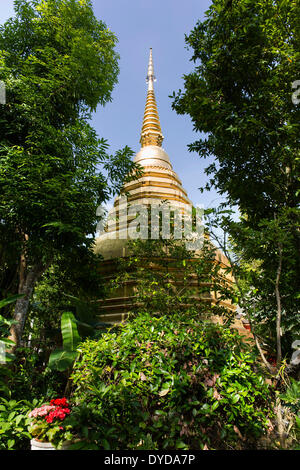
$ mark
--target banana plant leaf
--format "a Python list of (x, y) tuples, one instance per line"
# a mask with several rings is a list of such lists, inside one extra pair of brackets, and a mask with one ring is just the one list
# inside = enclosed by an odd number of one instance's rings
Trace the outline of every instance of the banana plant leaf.
[(67, 351), (75, 351), (78, 345), (81, 341), (81, 338), (78, 332), (75, 316), (70, 312), (63, 312), (61, 319), (61, 329), (63, 340), (63, 349)]
[(81, 340), (77, 327), (76, 320), (72, 312), (63, 312), (61, 319), (61, 330), (63, 341), (63, 348), (54, 350), (51, 354), (49, 359), (48, 366), (49, 368), (54, 370), (63, 371), (71, 367), (77, 356), (77, 347)]
[(59, 350), (57, 349), (51, 353), (49, 360), (48, 367), (53, 370), (63, 371), (71, 367), (74, 362), (76, 359), (78, 353), (75, 351)]

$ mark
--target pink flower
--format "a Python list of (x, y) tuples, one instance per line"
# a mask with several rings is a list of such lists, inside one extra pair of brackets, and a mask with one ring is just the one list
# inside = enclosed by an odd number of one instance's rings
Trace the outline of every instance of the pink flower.
[(31, 418), (41, 417), (45, 416), (51, 411), (55, 409), (55, 406), (51, 405), (42, 405), (44, 406), (35, 409), (30, 412), (28, 416)]

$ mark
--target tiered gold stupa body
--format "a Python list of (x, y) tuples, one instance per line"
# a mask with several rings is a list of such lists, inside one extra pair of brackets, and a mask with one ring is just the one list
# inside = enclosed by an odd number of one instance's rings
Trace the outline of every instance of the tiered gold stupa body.
[[(166, 202), (173, 208), (184, 214), (191, 212), (192, 204), (187, 195), (178, 176), (174, 171), (168, 155), (162, 147), (163, 138), (154, 91), (154, 83), (155, 79), (152, 55), (152, 48), (150, 54), (147, 78), (148, 87), (146, 103), (140, 141), (142, 147), (133, 160), (142, 167), (143, 172), (141, 177), (123, 185), (125, 197), (120, 196), (115, 199), (113, 208), (110, 212), (106, 229), (95, 241), (95, 251), (103, 256), (104, 260), (101, 265), (101, 269), (105, 277), (113, 276), (115, 271), (115, 260), (120, 257), (128, 256), (128, 224), (131, 219), (126, 216), (125, 221), (121, 217), (125, 205), (127, 211), (128, 206), (141, 206), (152, 207)], [(125, 319), (134, 296), (133, 286), (126, 286), (113, 297), (105, 300), (101, 305), (101, 311), (104, 315), (103, 320), (114, 323)], [(225, 256), (218, 252), (218, 258), (219, 262), (226, 264)]]

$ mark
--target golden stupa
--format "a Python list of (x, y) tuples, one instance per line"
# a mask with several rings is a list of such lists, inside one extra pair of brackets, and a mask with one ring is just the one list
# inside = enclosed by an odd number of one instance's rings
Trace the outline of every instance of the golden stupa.
[[(189, 199), (176, 172), (174, 171), (168, 155), (162, 147), (163, 138), (154, 91), (154, 84), (155, 80), (152, 53), (152, 48), (150, 52), (147, 79), (148, 88), (140, 141), (141, 149), (135, 156), (134, 161), (142, 167), (142, 176), (137, 179), (123, 185), (123, 194), (126, 193), (126, 197), (120, 195), (115, 199), (113, 208), (110, 212), (105, 230), (95, 241), (95, 252), (101, 254), (104, 259), (100, 268), (103, 275), (108, 278), (113, 277), (116, 267), (116, 260), (121, 257), (129, 256), (128, 246), (128, 225), (130, 221), (130, 216), (122, 216), (129, 206), (142, 206), (149, 207), (155, 205), (159, 206), (166, 202), (171, 204), (173, 208), (183, 213), (191, 213), (192, 203)], [(125, 320), (134, 296), (134, 286), (126, 285), (112, 297), (101, 302), (101, 319), (107, 322), (114, 323)], [(216, 256), (217, 261), (227, 267), (228, 263), (226, 257), (217, 249)], [(229, 303), (225, 306), (234, 311), (234, 306)], [(227, 274), (228, 282), (233, 282), (233, 277)], [(212, 301), (215, 294), (207, 293)]]

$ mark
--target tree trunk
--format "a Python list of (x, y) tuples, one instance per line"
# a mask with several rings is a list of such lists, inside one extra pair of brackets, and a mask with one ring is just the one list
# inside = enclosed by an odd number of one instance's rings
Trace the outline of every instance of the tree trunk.
[(283, 244), (279, 243), (279, 263), (278, 265), (275, 286), (275, 292), (277, 305), (276, 324), (276, 339), (277, 359), (276, 364), (278, 369), (279, 369), (281, 362), (282, 358), (281, 341), (281, 314), (282, 310), (281, 305), (281, 299), (280, 295), (279, 286), (280, 279), (282, 267), (282, 245)]
[(13, 318), (17, 323), (11, 326), (11, 338), (15, 343), (14, 350), (21, 345), (21, 341), (28, 309), (31, 296), (36, 283), (40, 276), (42, 275), (46, 268), (43, 264), (37, 264), (30, 269), (26, 275), (24, 271), (22, 271), (22, 276), (20, 276), (19, 290), (19, 294), (23, 294), (23, 297), (17, 300), (16, 304)]

